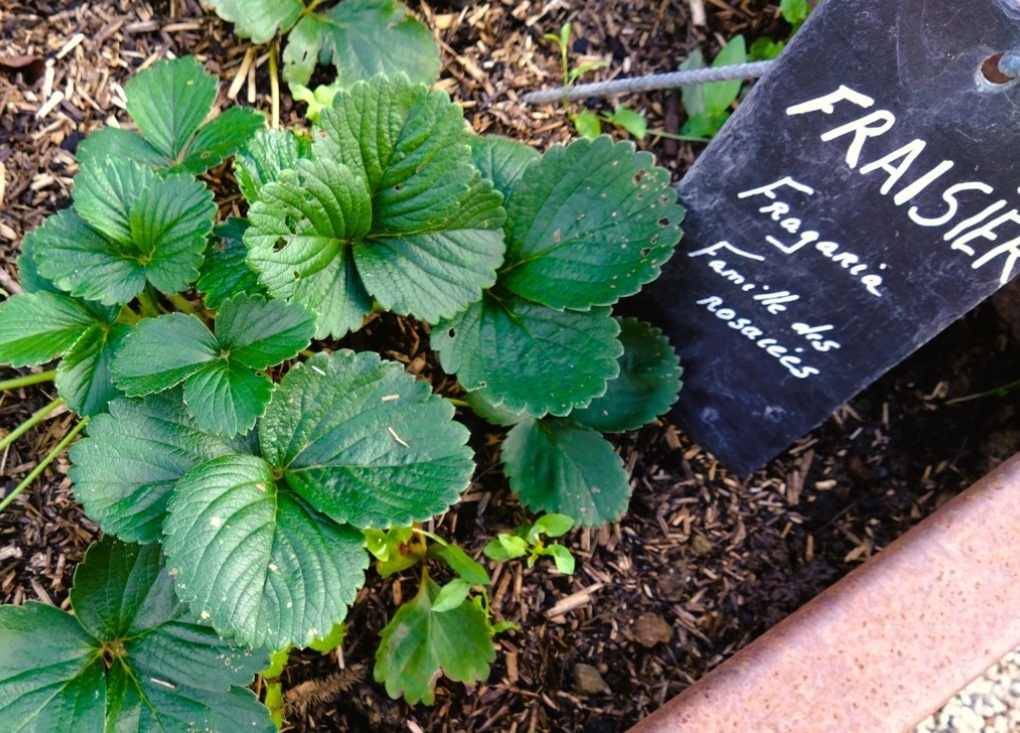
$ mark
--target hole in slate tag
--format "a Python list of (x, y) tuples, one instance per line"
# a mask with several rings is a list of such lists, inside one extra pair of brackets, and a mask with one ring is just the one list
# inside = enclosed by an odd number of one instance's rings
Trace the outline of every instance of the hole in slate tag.
[(999, 52), (988, 57), (983, 61), (976, 74), (976, 81), (979, 89), (985, 91), (1001, 91), (1016, 84), (1020, 79), (1014, 78), (1002, 73), (999, 68), (999, 62), (1006, 52)]

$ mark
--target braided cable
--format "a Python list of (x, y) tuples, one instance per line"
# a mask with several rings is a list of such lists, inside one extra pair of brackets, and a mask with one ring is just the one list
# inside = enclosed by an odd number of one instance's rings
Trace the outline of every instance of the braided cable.
[(559, 102), (565, 98), (569, 101), (593, 97), (675, 88), (692, 85), (731, 80), (756, 78), (765, 74), (774, 62), (768, 60), (748, 63), (667, 73), (573, 86), (567, 90), (557, 89), (532, 92), (523, 96), (522, 101), (528, 104)]

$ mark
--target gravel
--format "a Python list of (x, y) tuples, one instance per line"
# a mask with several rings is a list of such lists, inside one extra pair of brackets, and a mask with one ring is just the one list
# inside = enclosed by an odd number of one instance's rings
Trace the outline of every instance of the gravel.
[(1020, 731), (1020, 648), (1010, 653), (946, 704), (943, 708), (918, 725), (914, 733), (1008, 733)]

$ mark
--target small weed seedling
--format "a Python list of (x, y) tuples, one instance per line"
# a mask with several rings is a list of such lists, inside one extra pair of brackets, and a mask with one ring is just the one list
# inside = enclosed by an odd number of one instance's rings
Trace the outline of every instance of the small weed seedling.
[(537, 560), (542, 557), (552, 558), (558, 570), (565, 575), (572, 575), (575, 569), (575, 559), (567, 547), (556, 543), (546, 544), (542, 537), (556, 538), (568, 533), (575, 523), (570, 517), (558, 514), (547, 514), (540, 517), (531, 525), (522, 525), (511, 534), (501, 533), (484, 547), (484, 554), (491, 559), (501, 561), (527, 556), (527, 564), (529, 568), (534, 566)]
[[(520, 536), (530, 560), (549, 554), (565, 570), (570, 553), (544, 541), (577, 524), (599, 525), (623, 513), (631, 490), (621, 460), (601, 433), (635, 429), (668, 409), (680, 388), (678, 358), (656, 328), (611, 314), (613, 304), (655, 278), (679, 238), (682, 213), (664, 171), (647, 154), (600, 136), (541, 154), (506, 139), (472, 136), (450, 97), (402, 76), (374, 76), (337, 93), (309, 138), (262, 127), (260, 115), (231, 109), (204, 125), (217, 84), (191, 58), (155, 64), (127, 86), (128, 106), (141, 134), (103, 131), (85, 142), (72, 204), (25, 237), (19, 265), (24, 292), (0, 304), (0, 364), (29, 367), (60, 359), (55, 370), (8, 380), (5, 389), (54, 378), (60, 397), (3, 440), (6, 446), (64, 402), (83, 419), (4, 503), (5, 507), (87, 424), (87, 435), (69, 449), (74, 494), (107, 537), (89, 550), (70, 597), (75, 617), (45, 606), (0, 607), (0, 666), (0, 711), (15, 728), (55, 729), (72, 714), (80, 728), (274, 730), (269, 711), (244, 688), (261, 669), (273, 722), (283, 721), (278, 671), (267, 667), (293, 647), (330, 648), (375, 556), (382, 575), (421, 567), (418, 591), (383, 630), (374, 673), (392, 695), (432, 703), (438, 673), (469, 683), (484, 679), (495, 656), (491, 636), (513, 625), (491, 621), (485, 567), (421, 525), (447, 510), (469, 484), (474, 467), (466, 428), (453, 420), (454, 406), (412, 375), (375, 353), (315, 347), (315, 340), (344, 337), (382, 309), (432, 324), (431, 341), (448, 373), (456, 374), (474, 410), (510, 430), (502, 449), (506, 473), (524, 505), (547, 514)], [(217, 224), (214, 195), (195, 175), (235, 153), (234, 166), (248, 215)], [(310, 5), (288, 21), (297, 28), (315, 26)]]
[[(727, 81), (682, 87), (681, 99), (688, 118), (681, 130), (682, 135), (705, 139), (711, 138), (718, 132), (729, 117), (732, 105), (737, 100), (742, 84), (740, 80)], [(719, 52), (712, 64), (713, 68), (729, 65), (745, 63), (747, 59), (746, 45), (743, 36), (738, 35), (729, 41)], [(700, 49), (695, 48), (690, 55), (680, 66), (680, 71), (704, 68), (704, 61)]]
[(790, 38), (798, 31), (811, 12), (812, 6), (805, 0), (781, 0), (779, 9), (782, 17), (792, 27), (789, 36), (786, 40), (775, 41), (767, 37), (758, 38), (751, 46), (748, 51), (749, 60), (754, 61), (767, 60), (777, 58)]
[(591, 139), (597, 137), (602, 132), (602, 122), (606, 122), (626, 131), (638, 140), (643, 140), (647, 132), (647, 122), (642, 114), (619, 105), (610, 113), (595, 113), (587, 109), (575, 114), (572, 104), (566, 98), (566, 93), (577, 81), (583, 75), (607, 66), (606, 62), (599, 60), (583, 63), (575, 67), (571, 65), (569, 56), (572, 25), (568, 22), (561, 27), (559, 34), (546, 34), (545, 38), (555, 43), (560, 54), (564, 96), (563, 107), (579, 135)]

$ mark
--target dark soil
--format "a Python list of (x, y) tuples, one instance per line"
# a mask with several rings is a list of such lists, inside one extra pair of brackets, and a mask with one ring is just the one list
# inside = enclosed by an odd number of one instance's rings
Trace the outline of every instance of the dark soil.
[[(497, 638), (498, 656), (488, 681), (472, 689), (440, 679), (434, 708), (391, 701), (370, 674), (380, 629), (417, 586), (413, 572), (383, 580), (374, 575), (351, 610), (343, 655), (296, 654), (284, 677), (293, 731), (623, 731), (867, 558), (1020, 447), (1016, 392), (985, 394), (1020, 377), (1020, 346), (987, 303), (968, 315), (835, 413), (819, 428), (749, 478), (734, 476), (665, 421), (617, 440), (635, 488), (630, 510), (621, 521), (597, 530), (577, 530), (565, 539), (579, 559), (576, 575), (563, 577), (549, 564), (490, 563), (494, 614), (522, 627)], [(0, 67), (0, 162), (5, 167), (6, 193), (0, 196), (0, 268), (16, 277), (15, 257), (22, 234), (68, 201), (77, 142), (110, 116), (126, 122), (117, 87), (151, 59), (194, 53), (229, 86), (248, 47), (192, 0), (148, 3), (128, 0), (0, 2), (0, 59), (24, 53), (53, 61), (50, 79)], [(575, 25), (575, 53), (603, 57), (611, 63), (603, 78), (672, 70), (696, 43), (710, 56), (733, 34), (784, 36), (776, 6), (762, 0), (716, 0), (707, 6), (707, 26), (692, 27), (686, 1), (640, 0), (632, 2), (509, 0), (413, 6), (438, 32), (444, 51), (443, 87), (462, 103), (475, 130), (505, 134), (542, 147), (570, 138), (569, 122), (559, 107), (525, 108), (519, 95), (559, 82), (557, 53), (542, 37), (570, 19)], [(74, 504), (63, 458), (0, 517), (0, 602), (36, 600), (66, 606), (73, 568), (97, 530)], [(477, 478), (463, 498), (435, 528), (477, 556), (487, 539), (525, 519), (496, 463), (501, 433), (461, 414), (476, 432)], [(380, 350), (449, 395), (458, 389), (426, 352), (422, 326), (383, 316), (344, 345)], [(0, 456), (0, 498), (13, 488), (74, 423), (66, 412), (43, 423)], [(48, 385), (0, 395), (0, 434), (9, 431), (56, 395)], [(645, 113), (652, 129), (676, 131), (682, 118), (675, 94), (658, 93), (621, 100)], [(653, 137), (643, 144), (679, 177), (699, 148)], [(583, 695), (574, 686), (576, 663), (594, 665), (608, 684), (607, 693)], [(267, 64), (257, 70), (255, 105), (268, 111)], [(574, 610), (550, 617), (551, 607), (576, 593)], [(301, 108), (283, 98), (283, 122), (296, 120)], [(66, 96), (39, 118), (56, 89)], [(649, 633), (666, 625), (668, 642)], [(228, 181), (229, 167), (209, 179)], [(80, 42), (58, 58), (80, 32)], [(0, 380), (16, 373), (0, 368)]]

